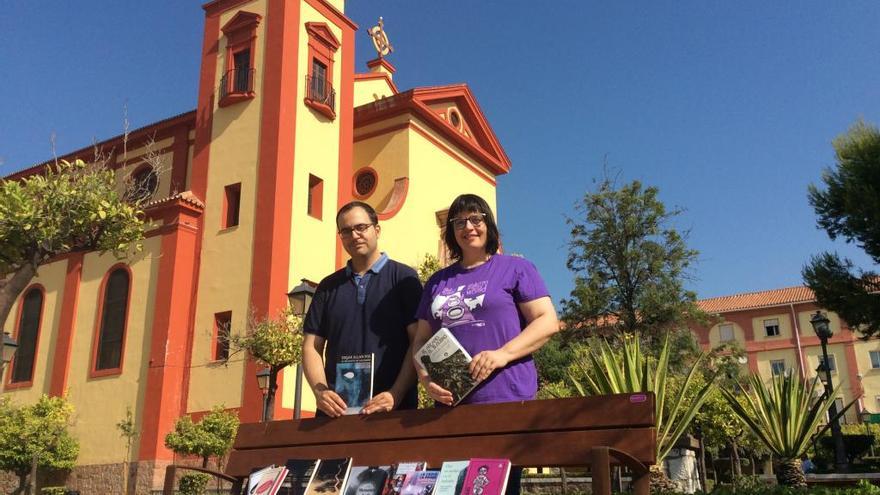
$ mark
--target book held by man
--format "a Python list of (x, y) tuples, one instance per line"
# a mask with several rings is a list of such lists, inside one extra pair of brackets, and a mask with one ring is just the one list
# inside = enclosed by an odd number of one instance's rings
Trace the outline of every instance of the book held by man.
[(471, 377), (469, 367), (472, 358), (447, 328), (441, 328), (416, 352), (415, 357), (417, 361), (436, 383), (453, 394), (453, 405), (457, 405), (461, 400), (477, 386), (478, 382)]
[(505, 493), (511, 466), (509, 459), (494, 459), (472, 458), (469, 462), (461, 495), (502, 495)]
[(345, 413), (347, 415), (358, 414), (372, 397), (374, 356), (371, 352), (367, 354), (347, 355), (341, 356), (336, 365), (336, 373), (335, 390), (345, 402), (347, 406)]

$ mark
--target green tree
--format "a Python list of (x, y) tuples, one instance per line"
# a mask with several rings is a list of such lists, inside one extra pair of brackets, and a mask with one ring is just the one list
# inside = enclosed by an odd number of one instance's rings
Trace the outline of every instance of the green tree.
[(216, 406), (196, 424), (189, 415), (183, 416), (176, 421), (174, 429), (165, 436), (165, 446), (180, 455), (194, 455), (202, 458), (202, 467), (206, 468), (211, 457), (215, 457), (218, 469), (222, 466), (222, 460), (231, 448), (239, 425), (239, 420), (237, 414), (224, 410), (223, 406)]
[[(880, 131), (874, 126), (859, 121), (846, 132), (833, 141), (837, 165), (834, 169), (826, 169), (823, 173), (824, 190), (814, 185), (809, 186), (809, 201), (818, 216), (817, 223), (832, 240), (842, 238), (848, 243), (856, 243), (876, 264), (880, 264)], [(837, 313), (853, 328), (858, 328), (866, 338), (880, 333), (880, 276), (874, 271), (855, 270), (851, 260), (826, 252), (813, 257), (802, 272), (806, 284), (815, 292), (819, 305)]]
[(80, 251), (112, 252), (119, 257), (140, 247), (139, 242), (144, 236), (144, 224), (138, 202), (127, 202), (118, 191), (114, 171), (99, 164), (87, 164), (79, 160), (72, 163), (64, 161), (47, 168), (45, 174), (36, 174), (20, 180), (0, 180), (0, 326), (4, 325), (15, 300), (37, 272), (39, 266), (57, 255)]
[[(425, 254), (415, 267), (420, 281), (424, 285), (432, 275), (443, 268), (439, 258), (430, 254)], [(418, 408), (422, 409), (434, 407), (434, 402), (421, 383), (418, 383)]]
[(129, 470), (131, 451), (133, 443), (138, 434), (137, 426), (134, 420), (133, 414), (130, 405), (126, 409), (126, 417), (115, 425), (117, 429), (124, 440), (126, 445), (126, 450), (122, 465), (122, 488), (124, 494), (128, 494)]
[(303, 333), (302, 328), (303, 318), (293, 313), (292, 308), (288, 306), (283, 309), (276, 318), (255, 319), (251, 316), (245, 335), (235, 334), (230, 334), (230, 329), (224, 329), (224, 337), (229, 339), (230, 347), (235, 352), (246, 352), (253, 358), (269, 367), (270, 375), (269, 389), (267, 393), (267, 406), (270, 420), (274, 406), (274, 398), (277, 388), (277, 375), (286, 367), (301, 362), (302, 354)]
[(72, 405), (63, 398), (43, 395), (35, 404), (27, 406), (15, 406), (8, 397), (0, 398), (0, 469), (13, 472), (19, 477), (19, 487), (16, 493), (30, 492), (30, 486), (36, 483), (28, 473), (36, 473), (36, 467), (55, 469), (69, 469), (73, 467), (79, 452), (78, 442), (68, 431), (74, 409)]
[(696, 295), (684, 287), (684, 281), (697, 256), (697, 252), (687, 247), (683, 236), (668, 224), (682, 212), (678, 209), (668, 210), (658, 197), (658, 188), (652, 187), (644, 188), (638, 180), (618, 188), (613, 180), (607, 178), (600, 182), (595, 192), (588, 192), (575, 208), (580, 217), (567, 219), (572, 230), (568, 250), (567, 266), (575, 275), (575, 285), (570, 298), (562, 301), (562, 314), (570, 336), (596, 334), (611, 335), (640, 333), (659, 345), (660, 337), (672, 330), (684, 328), (689, 321), (704, 321), (705, 316), (695, 303)]

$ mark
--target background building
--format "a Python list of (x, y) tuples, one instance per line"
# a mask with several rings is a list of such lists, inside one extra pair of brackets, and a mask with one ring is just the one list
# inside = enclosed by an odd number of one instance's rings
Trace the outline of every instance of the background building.
[[(148, 186), (151, 197), (146, 209), (150, 223), (142, 254), (120, 261), (109, 254), (75, 253), (43, 265), (4, 327), (22, 344), (3, 379), (3, 393), (19, 403), (33, 403), (41, 394), (66, 395), (76, 407), (74, 434), (82, 445), (78, 464), (65, 483), (86, 493), (119, 493), (120, 462), (131, 462), (138, 494), (158, 486), (173, 453), (164, 447), (164, 437), (181, 414), (200, 415), (217, 405), (237, 410), (243, 422), (260, 420), (262, 396), (255, 378), (258, 365), (230, 352), (217, 338), (217, 328), (230, 324), (233, 332), (242, 332), (249, 314), (271, 315), (288, 304), (287, 293), (304, 280), (316, 282), (343, 264), (346, 257), (337, 239), (334, 218), (338, 207), (354, 198), (368, 202), (380, 212), (383, 246), (393, 258), (415, 265), (425, 254), (444, 255), (440, 238), (450, 200), (465, 191), (482, 195), (494, 208), (496, 177), (509, 171), (510, 162), (466, 84), (398, 90), (393, 81), (394, 67), (382, 57), (368, 63), (368, 72), (356, 73), (353, 52), (358, 27), (343, 14), (344, 0), (216, 0), (205, 4), (204, 38), (196, 109), (130, 132), (126, 142), (121, 135), (60, 158), (93, 160), (99, 154), (117, 174), (121, 190), (129, 180)], [(292, 418), (294, 369), (283, 373), (274, 412), (275, 419)], [(125, 442), (115, 427), (129, 407), (139, 432), (131, 457), (125, 459)], [(12, 180), (42, 171), (45, 163), (8, 176)], [(158, 175), (145, 158), (165, 168)], [(314, 402), (306, 398), (304, 409), (314, 411)]]
[[(735, 341), (746, 350), (748, 371), (759, 374), (768, 381), (774, 375), (790, 372), (808, 380), (815, 377), (822, 358), (820, 342), (809, 320), (820, 308), (812, 291), (803, 286), (771, 290), (699, 300), (699, 305), (703, 310), (720, 316), (720, 321), (709, 328), (693, 327), (702, 346), (707, 350), (725, 342)], [(832, 385), (839, 409), (858, 397), (857, 403), (845, 415), (843, 422), (858, 422), (860, 412), (880, 413), (880, 340), (861, 341), (858, 334), (834, 313), (822, 310), (829, 318), (833, 335), (828, 344), (829, 364), (832, 371)], [(826, 379), (823, 372), (819, 380)]]

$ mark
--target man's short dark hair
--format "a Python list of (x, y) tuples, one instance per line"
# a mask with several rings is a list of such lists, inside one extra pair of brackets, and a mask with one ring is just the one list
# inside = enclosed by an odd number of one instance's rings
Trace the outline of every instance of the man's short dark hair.
[[(486, 254), (492, 255), (497, 253), (499, 246), (499, 241), (500, 235), (492, 210), (486, 201), (482, 198), (474, 194), (463, 194), (454, 199), (449, 208), (447, 218), (447, 222), (456, 218), (462, 213), (481, 213), (486, 214), (483, 219), (487, 229), (487, 239), (485, 247)], [(447, 223), (444, 235), (444, 241), (453, 260), (461, 260), (463, 253), (455, 238), (454, 226), (450, 223)]]
[(378, 225), (378, 215), (374, 208), (368, 204), (361, 201), (351, 201), (340, 208), (336, 216), (336, 221), (337, 229), (339, 226), (339, 220), (344, 214), (353, 209), (358, 207), (363, 209), (367, 214), (372, 224)]

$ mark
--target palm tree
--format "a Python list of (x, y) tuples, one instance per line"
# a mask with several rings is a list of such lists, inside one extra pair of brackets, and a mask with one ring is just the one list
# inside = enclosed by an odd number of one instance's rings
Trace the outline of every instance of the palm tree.
[(668, 378), (669, 358), (669, 338), (665, 339), (658, 358), (654, 359), (642, 351), (638, 334), (624, 335), (621, 350), (616, 353), (605, 340), (591, 347), (589, 352), (577, 361), (576, 366), (583, 378), (582, 382), (570, 374), (570, 378), (578, 393), (583, 396), (648, 392), (655, 393), (655, 414), (657, 435), (656, 452), (656, 465), (652, 467), (652, 487), (661, 488), (668, 480), (660, 467), (663, 461), (680, 437), (687, 429), (714, 386), (714, 375), (704, 381), (698, 370), (706, 358), (706, 353), (700, 354), (690, 368), (670, 403), (666, 403), (672, 393)]
[[(745, 400), (741, 401), (729, 390), (722, 388), (722, 393), (739, 419), (764, 443), (777, 460), (777, 480), (781, 485), (797, 487), (806, 487), (806, 479), (801, 467), (800, 457), (807, 451), (814, 433), (825, 418), (825, 414), (835, 399), (834, 395), (817, 397), (814, 393), (818, 377), (808, 381), (802, 380), (787, 373), (780, 376), (774, 376), (768, 388), (759, 375), (752, 375), (749, 380), (750, 390), (744, 394)], [(847, 405), (818, 431), (817, 436), (823, 434), (855, 401)]]

